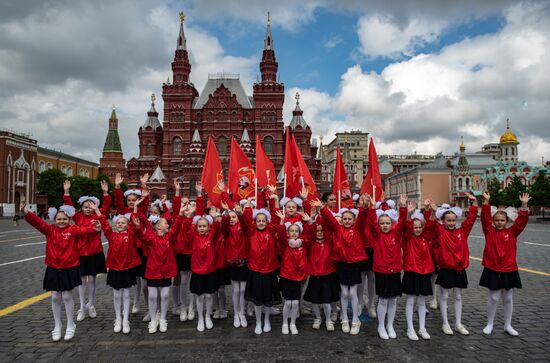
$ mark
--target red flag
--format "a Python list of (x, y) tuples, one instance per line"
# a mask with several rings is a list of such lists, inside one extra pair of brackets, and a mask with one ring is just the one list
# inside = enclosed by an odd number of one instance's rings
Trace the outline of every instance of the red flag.
[(346, 173), (342, 160), (340, 147), (338, 144), (337, 149), (336, 164), (334, 174), (333, 183), (333, 187), (332, 189), (335, 196), (340, 199), (338, 204), (339, 208), (353, 208), (354, 206), (353, 200), (348, 179)]
[(211, 135), (208, 140), (208, 141), (201, 179), (201, 181), (204, 191), (208, 194), (208, 198), (216, 207), (221, 208), (220, 203), (222, 199), (222, 194), (225, 190), (224, 177), (221, 162), (215, 144)]
[(308, 193), (308, 199), (315, 199), (319, 198), (315, 183), (310, 173), (308, 166), (307, 166), (303, 157), (297, 145), (294, 135), (292, 135), (292, 143), (295, 150), (295, 155), (297, 155), (298, 163), (300, 171), (300, 178), (301, 176), (300, 185), (300, 192), (303, 185), (306, 189)]
[(368, 153), (369, 165), (368, 171), (363, 181), (360, 192), (363, 194), (367, 193), (373, 197), (375, 201), (379, 201), (384, 199), (384, 193), (382, 185), (380, 172), (379, 170), (378, 159), (375, 147), (372, 138), (370, 140)]
[(300, 169), (298, 160), (301, 156), (298, 149), (293, 146), (292, 139), (290, 135), (290, 128), (287, 128), (286, 133), (285, 145), (284, 166), (285, 180), (284, 197), (289, 197), (291, 198), (297, 196), (300, 192), (302, 188), (300, 178)]
[(228, 181), (228, 189), (232, 194), (232, 198), (233, 202), (238, 202), (242, 199), (246, 199), (249, 197), (254, 196), (255, 192), (255, 173), (250, 161), (232, 136), (229, 166)]
[(275, 170), (273, 163), (269, 158), (265, 152), (260, 141), (259, 135), (256, 135), (256, 173), (257, 183), (259, 187), (264, 187), (268, 185), (275, 185), (277, 184)]

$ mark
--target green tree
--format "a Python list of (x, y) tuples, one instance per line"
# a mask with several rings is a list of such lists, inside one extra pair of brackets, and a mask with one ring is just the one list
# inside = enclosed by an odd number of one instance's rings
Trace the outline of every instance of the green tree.
[(503, 191), (503, 205), (509, 206), (520, 207), (521, 205), (519, 198), (521, 194), (527, 192), (527, 188), (522, 182), (520, 178), (516, 174), (507, 187)]
[(78, 206), (77, 202), (80, 197), (85, 195), (90, 196), (94, 196), (101, 200), (102, 193), (99, 181), (87, 177), (81, 176), (68, 177), (71, 183), (70, 195), (73, 201), (73, 205)]
[(60, 170), (54, 169), (49, 169), (39, 174), (38, 177), (37, 188), (39, 193), (42, 194), (47, 195), (48, 199), (48, 204), (51, 206), (58, 207), (62, 204), (63, 188), (63, 183), (66, 177)]
[(487, 188), (487, 192), (491, 195), (490, 204), (498, 207), (502, 205), (503, 199), (503, 193), (501, 189), (501, 184), (498, 180), (497, 178), (492, 178), (488, 183)]
[(545, 170), (541, 170), (535, 181), (531, 186), (530, 193), (532, 198), (530, 202), (531, 205), (537, 207), (541, 208), (544, 216), (544, 207), (550, 206), (550, 176), (546, 174)]

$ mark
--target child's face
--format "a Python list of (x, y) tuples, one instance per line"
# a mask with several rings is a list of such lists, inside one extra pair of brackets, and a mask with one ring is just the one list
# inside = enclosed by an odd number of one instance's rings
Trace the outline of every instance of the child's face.
[(157, 206), (152, 206), (150, 209), (150, 214), (152, 215), (156, 215), (160, 216), (161, 215), (160, 210)]
[(391, 230), (392, 222), (391, 224), (391, 219), (389, 216), (385, 215), (382, 216), (381, 215), (378, 221), (379, 226), (382, 233), (389, 233)]
[(292, 216), (296, 214), (297, 210), (297, 205), (295, 202), (291, 201), (289, 201), (285, 206), (285, 211), (288, 216)]
[(116, 222), (115, 227), (118, 232), (122, 232), (127, 230), (128, 228), (129, 220), (124, 217), (119, 217)]
[(321, 224), (317, 224), (316, 234), (316, 238), (319, 240), (320, 240), (324, 239), (323, 228)]
[(55, 217), (55, 225), (59, 228), (66, 228), (69, 224), (70, 222), (70, 218), (63, 212), (58, 212)]
[(327, 204), (326, 204), (329, 209), (331, 209), (336, 205), (337, 199), (336, 201), (336, 196), (333, 194), (332, 194), (328, 196), (327, 200)]
[(160, 218), (157, 222), (154, 227), (156, 231), (164, 234), (164, 233), (168, 232), (169, 228), (169, 225), (166, 219), (164, 218)]
[(181, 199), (181, 203), (184, 207), (185, 206), (189, 204), (189, 198), (185, 197), (182, 197)]
[(423, 224), (420, 220), (416, 219), (413, 222), (413, 234), (416, 236), (420, 236), (423, 230)]
[(507, 224), (508, 220), (506, 215), (503, 215), (505, 214), (501, 212), (497, 212), (493, 217), (493, 222), (497, 230), (501, 230), (505, 228)]
[(267, 224), (267, 217), (263, 214), (258, 214), (256, 217), (255, 221), (256, 227), (259, 230), (263, 230), (266, 228)]
[(451, 212), (448, 212), (444, 215), (443, 220), (443, 224), (445, 228), (445, 229), (452, 230), (456, 228), (456, 218), (457, 218), (455, 214)]
[[(134, 208), (135, 202), (136, 202), (138, 198), (137, 195), (133, 194), (129, 194), (126, 199), (128, 208)], [(121, 210), (120, 212), (122, 212)]]
[(234, 212), (230, 212), (229, 215), (230, 221), (230, 225), (234, 225), (238, 223), (239, 221), (237, 214)]
[(210, 226), (207, 220), (205, 219), (200, 219), (197, 223), (196, 229), (197, 227), (197, 232), (202, 235), (207, 234), (210, 228)]
[(87, 201), (85, 202), (84, 202), (81, 208), (83, 214), (88, 215), (92, 215), (90, 214), (95, 213), (91, 208), (90, 204), (93, 202)]
[(344, 212), (342, 216), (342, 222), (341, 220), (342, 225), (346, 228), (350, 228), (352, 226), (355, 221), (355, 215), (351, 212)]
[(288, 237), (292, 239), (296, 239), (299, 238), (300, 232), (300, 231), (299, 227), (295, 225), (291, 225), (288, 229), (287, 231)]

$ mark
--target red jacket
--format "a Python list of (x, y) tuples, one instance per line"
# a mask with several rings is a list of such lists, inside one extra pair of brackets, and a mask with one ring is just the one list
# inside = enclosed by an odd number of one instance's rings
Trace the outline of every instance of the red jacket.
[[(332, 259), (333, 249), (333, 235), (327, 231), (321, 216), (317, 216), (317, 222), (312, 225), (311, 237), (308, 236), (308, 230), (306, 225), (306, 238), (311, 238), (311, 242), (309, 244), (309, 251), (308, 266), (310, 275), (315, 276), (321, 276), (328, 275), (336, 271), (335, 261)], [(323, 234), (324, 238), (321, 240), (316, 239), (316, 231), (318, 223), (323, 225)]]
[[(434, 226), (429, 224), (425, 226), (422, 232), (419, 236), (415, 236), (413, 232), (413, 221), (407, 221), (404, 232), (402, 245), (403, 249), (403, 257), (404, 271), (412, 272), (420, 274), (428, 274), (434, 272), (435, 269), (432, 258), (432, 250), (433, 230)], [(429, 211), (425, 217), (427, 221), (430, 215)]]
[(481, 220), (486, 242), (485, 245), (482, 264), (485, 267), (498, 272), (509, 272), (518, 270), (516, 259), (517, 255), (517, 238), (524, 229), (528, 221), (528, 211), (520, 209), (517, 218), (511, 227), (498, 230), (493, 226), (490, 205), (482, 205)]
[(393, 274), (401, 272), (402, 268), (402, 257), (401, 250), (402, 238), (407, 216), (407, 209), (402, 206), (399, 210), (399, 219), (397, 223), (393, 224), (391, 230), (387, 233), (383, 233), (380, 229), (375, 209), (368, 207), (368, 225), (373, 238), (374, 252), (373, 270), (375, 272), (387, 274)]
[(433, 221), (426, 222), (435, 226), (435, 243), (437, 244), (439, 254), (437, 260), (440, 268), (458, 271), (462, 271), (469, 267), (469, 258), (468, 237), (475, 222), (477, 216), (478, 210), (477, 206), (472, 205), (469, 210), (467, 219), (462, 224), (460, 228), (456, 228), (452, 230), (445, 229), (443, 225)]
[[(131, 209), (125, 206), (123, 193), (121, 188), (114, 188), (114, 201), (115, 207), (119, 215), (120, 214), (133, 213), (133, 209)], [(145, 197), (144, 201), (138, 206), (138, 211), (146, 215), (148, 211), (149, 207), (149, 198)]]
[(103, 214), (99, 219), (104, 233), (109, 243), (108, 256), (107, 254), (106, 264), (107, 268), (119, 271), (124, 271), (141, 264), (141, 260), (137, 252), (135, 233), (135, 225), (131, 222), (130, 222), (127, 230), (123, 232), (115, 232), (107, 221)]
[[(297, 248), (291, 248), (288, 242), (288, 238), (286, 235), (286, 229), (284, 225), (279, 225), (279, 236), (280, 249), (282, 257), (281, 262), (280, 276), (289, 280), (296, 281), (303, 281), (307, 279), (308, 275), (308, 261), (307, 254), (308, 242), (311, 242), (311, 238), (306, 239), (302, 239), (302, 245)], [(312, 228), (308, 224), (307, 228)]]
[(220, 222), (214, 222), (211, 227), (208, 233), (203, 235), (199, 234), (196, 230), (195, 225), (190, 225), (190, 239), (192, 244), (191, 263), (191, 272), (198, 274), (206, 274), (214, 272), (217, 270), (217, 256), (216, 251), (220, 235)]
[[(193, 248), (192, 243), (190, 237), (191, 236), (189, 227), (182, 232), (184, 233), (179, 233), (176, 239), (174, 246), (174, 252), (180, 254), (191, 255)], [(173, 203), (173, 215), (179, 215), (181, 207), (181, 196), (174, 196)], [(196, 215), (202, 215), (204, 212), (204, 200), (202, 197), (198, 197), (196, 203)]]
[(86, 226), (79, 226), (71, 225), (62, 229), (52, 224), (47, 223), (33, 213), (28, 211), (25, 216), (26, 221), (40, 232), (46, 236), (46, 251), (45, 264), (50, 267), (55, 268), (68, 268), (80, 265), (79, 253), (77, 243), (78, 238), (84, 236), (90, 236), (97, 233), (92, 225)]
[(250, 231), (249, 235), (250, 241), (250, 246), (248, 264), (248, 268), (252, 271), (263, 273), (269, 273), (279, 269), (278, 252), (278, 238), (277, 231), (280, 220), (275, 214), (272, 215), (272, 219), (270, 223), (268, 223), (265, 229), (261, 231), (256, 229), (252, 216), (252, 208), (245, 208), (242, 216), (239, 217), (241, 224), (246, 224), (246, 228)]
[(146, 232), (142, 232), (141, 228), (136, 228), (137, 234), (147, 248), (148, 257), (145, 274), (145, 278), (149, 280), (159, 280), (171, 278), (177, 275), (178, 271), (175, 257), (172, 246), (175, 242), (176, 236), (179, 232), (182, 220), (178, 214), (173, 225), (166, 235), (160, 237), (148, 224)]
[(249, 244), (247, 236), (246, 225), (238, 222), (234, 225), (230, 225), (230, 216), (224, 216), (222, 219), (222, 232), (225, 242), (225, 261), (231, 261), (244, 260), (248, 258), (249, 254)]
[(339, 224), (329, 209), (325, 207), (321, 209), (321, 213), (327, 232), (333, 234), (333, 259), (336, 261), (342, 261), (348, 263), (353, 263), (363, 261), (368, 258), (365, 251), (362, 238), (366, 216), (366, 212), (363, 207), (360, 210), (355, 223), (351, 228), (346, 228)]

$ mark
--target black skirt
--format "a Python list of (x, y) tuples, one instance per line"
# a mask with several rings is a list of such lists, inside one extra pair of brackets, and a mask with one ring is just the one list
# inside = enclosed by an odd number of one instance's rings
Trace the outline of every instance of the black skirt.
[(111, 287), (116, 290), (123, 288), (129, 288), (136, 285), (136, 267), (120, 271), (112, 269), (109, 269), (107, 276), (107, 285)]
[(94, 276), (101, 273), (106, 273), (105, 255), (102, 250), (102, 252), (87, 256), (80, 256), (80, 272), (81, 276), (85, 276), (89, 275)]
[(362, 283), (361, 274), (361, 266), (363, 263), (363, 261), (353, 263), (349, 263), (338, 261), (337, 264), (337, 272), (339, 283), (346, 286), (351, 286)]
[(248, 275), (248, 268), (245, 264), (244, 266), (236, 267), (230, 267), (228, 268), (229, 272), (230, 280), (235, 281), (239, 281), (239, 282), (243, 281), (247, 281)]
[(44, 278), (43, 283), (43, 289), (47, 291), (69, 291), (73, 289), (77, 286), (82, 284), (79, 266), (76, 266), (68, 268), (53, 268), (48, 266), (46, 269)]
[(185, 254), (175, 253), (177, 267), (179, 272), (180, 271), (190, 271), (191, 269), (191, 255), (189, 254)]
[(171, 278), (167, 278), (169, 279), (164, 279), (152, 280), (148, 279), (147, 282), (147, 286), (150, 287), (169, 287), (171, 284)]
[(192, 273), (190, 283), (190, 292), (199, 296), (205, 294), (212, 294), (218, 290), (219, 284), (219, 275), (217, 271), (205, 274), (200, 274)]
[(485, 267), (483, 271), (481, 276), (479, 285), (487, 288), (491, 290), (497, 290), (504, 289), (508, 290), (514, 288), (522, 288), (522, 285), (519, 273), (518, 271), (504, 272), (498, 272)]
[(465, 269), (460, 271), (445, 269), (440, 269), (436, 280), (436, 284), (440, 285), (441, 287), (446, 289), (457, 288), (467, 288), (468, 284), (467, 274)]
[(218, 276), (218, 287), (220, 287), (226, 285), (231, 285), (231, 281), (230, 277), (229, 270), (228, 268), (220, 268), (222, 269), (218, 269), (216, 272)]
[(310, 276), (307, 288), (304, 296), (304, 300), (315, 304), (326, 304), (335, 302), (340, 299), (338, 278), (335, 272), (327, 275), (319, 276)]
[(142, 262), (141, 264), (135, 267), (134, 268), (134, 273), (136, 277), (142, 277), (144, 276), (147, 259), (147, 258), (148, 257), (143, 255), (143, 250), (140, 246), (139, 248), (137, 248), (138, 255), (139, 255)]
[(263, 305), (269, 307), (281, 302), (281, 299), (277, 279), (277, 272), (275, 271), (268, 273), (261, 273), (250, 270), (248, 274), (247, 285), (246, 284), (245, 296), (246, 300), (252, 302), (254, 305), (259, 306)]
[(372, 248), (366, 248), (365, 250), (368, 257), (368, 259), (364, 261), (362, 261), (361, 271), (372, 271), (373, 263), (374, 249)]
[(403, 276), (402, 283), (402, 287), (403, 293), (408, 295), (423, 296), (429, 296), (433, 294), (431, 282), (431, 273), (425, 274), (421, 274), (413, 272), (405, 271)]
[(303, 281), (297, 281), (291, 280), (281, 277), (279, 281), (279, 285), (282, 296), (285, 300), (300, 300), (301, 296), (301, 288)]
[(375, 286), (376, 294), (381, 298), (392, 298), (397, 297), (402, 295), (401, 273), (388, 274), (375, 272)]

